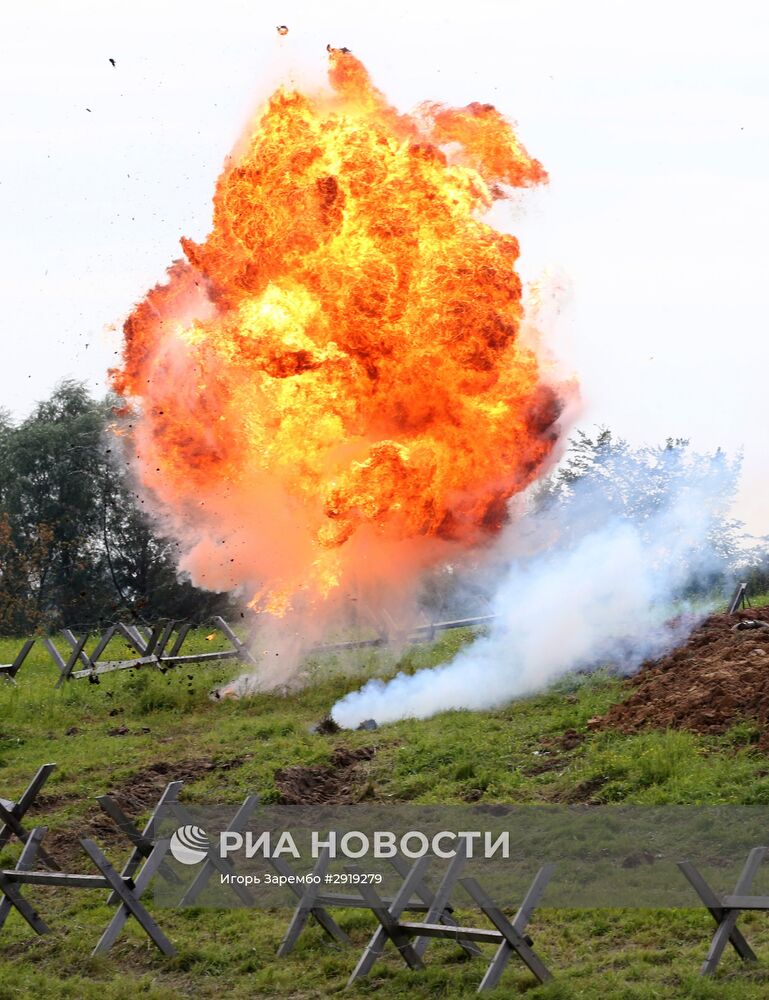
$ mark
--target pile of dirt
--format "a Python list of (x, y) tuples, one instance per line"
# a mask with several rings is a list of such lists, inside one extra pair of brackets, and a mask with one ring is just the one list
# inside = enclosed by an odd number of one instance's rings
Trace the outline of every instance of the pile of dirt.
[(278, 769), (275, 773), (275, 783), (280, 795), (279, 801), (283, 804), (297, 805), (318, 804), (347, 804), (357, 802), (366, 797), (370, 790), (361, 764), (371, 759), (377, 750), (373, 747), (361, 747), (353, 749), (338, 747), (333, 751), (330, 765), (290, 766)]
[[(687, 642), (660, 659), (644, 663), (638, 673), (626, 682), (633, 691), (627, 700), (614, 706), (605, 715), (589, 721), (590, 727), (596, 729), (616, 729), (630, 734), (644, 729), (679, 728), (706, 734), (721, 734), (738, 721), (751, 720), (766, 728), (769, 717), (769, 607), (742, 610), (733, 615), (717, 614), (709, 616), (692, 632)], [(761, 746), (769, 750), (769, 731), (761, 737)]]

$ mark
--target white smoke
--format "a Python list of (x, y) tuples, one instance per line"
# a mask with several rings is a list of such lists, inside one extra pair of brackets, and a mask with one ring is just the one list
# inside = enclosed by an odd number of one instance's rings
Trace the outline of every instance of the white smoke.
[(497, 616), (488, 634), (460, 652), (453, 661), (409, 675), (401, 673), (387, 683), (376, 679), (340, 700), (331, 711), (335, 722), (348, 729), (371, 717), (381, 724), (405, 718), (425, 718), (450, 709), (487, 709), (541, 689), (566, 672), (611, 663), (627, 671), (679, 643), (707, 609), (701, 598), (696, 612), (682, 596), (691, 590), (692, 581), (712, 579), (724, 566), (723, 553), (717, 550), (732, 526), (722, 518), (734, 485), (737, 463), (729, 464), (721, 455), (687, 457), (686, 446), (631, 453), (621, 442), (605, 463), (567, 490), (567, 497), (513, 524), (501, 543), (507, 559), (492, 601), (492, 612)]

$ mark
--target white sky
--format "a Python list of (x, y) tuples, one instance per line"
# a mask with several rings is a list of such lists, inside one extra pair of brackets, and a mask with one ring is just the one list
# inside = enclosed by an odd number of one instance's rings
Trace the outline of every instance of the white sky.
[[(586, 405), (582, 425), (604, 423), (633, 441), (654, 443), (669, 435), (689, 436), (699, 448), (745, 449), (745, 476), (740, 511), (754, 531), (769, 532), (769, 447), (766, 442), (769, 353), (766, 300), (769, 283), (769, 5), (761, 2), (602, 2), (598, 0), (494, 0), (363, 3), (358, 0), (255, 2), (39, 0), (33, 5), (4, 0), (0, 14), (0, 273), (2, 277), (0, 404), (22, 417), (63, 375), (85, 376), (97, 392), (105, 389), (104, 373), (119, 349), (119, 333), (110, 331), (179, 254), (179, 236), (202, 239), (209, 228), (214, 181), (250, 110), (290, 71), (318, 81), (325, 74), (325, 43), (348, 46), (367, 64), (377, 85), (404, 111), (428, 98), (459, 105), (488, 100), (519, 122), (521, 138), (552, 174), (548, 190), (525, 197), (524, 217), (509, 224), (521, 239), (525, 277), (548, 267), (567, 277), (572, 293), (557, 328), (556, 344), (579, 374)], [(291, 31), (279, 40), (274, 26), (285, 23)]]

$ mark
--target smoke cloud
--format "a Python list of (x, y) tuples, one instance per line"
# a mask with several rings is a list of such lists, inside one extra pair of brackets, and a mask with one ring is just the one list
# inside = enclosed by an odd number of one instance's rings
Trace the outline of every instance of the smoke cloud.
[(337, 724), (350, 729), (369, 717), (382, 724), (405, 718), (426, 718), (450, 709), (486, 710), (541, 689), (565, 673), (611, 663), (629, 672), (647, 658), (657, 657), (682, 640), (709, 607), (703, 595), (725, 569), (735, 528), (725, 515), (736, 484), (738, 462), (729, 463), (720, 452), (713, 456), (691, 456), (684, 441), (633, 453), (622, 443), (613, 445), (608, 438), (607, 447), (575, 483), (567, 472), (545, 503), (510, 526), (495, 553), (497, 564), (492, 610), (496, 617), (488, 633), (460, 652), (451, 662), (410, 675), (401, 673), (389, 681), (374, 680), (337, 702), (331, 713)]

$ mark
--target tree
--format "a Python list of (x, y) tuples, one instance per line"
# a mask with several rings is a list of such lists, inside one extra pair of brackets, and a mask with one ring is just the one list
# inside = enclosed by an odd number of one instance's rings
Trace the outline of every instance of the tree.
[(129, 474), (109, 461), (105, 466), (102, 484), (102, 537), (109, 576), (117, 598), (124, 609), (138, 617), (158, 618), (199, 619), (233, 611), (229, 596), (199, 590), (187, 581), (179, 579), (177, 569), (178, 543), (159, 532), (151, 516), (143, 508), (142, 499), (132, 486)]
[(691, 533), (698, 540), (688, 548), (686, 557), (698, 579), (697, 589), (716, 587), (732, 569), (740, 558), (743, 527), (731, 514), (740, 474), (741, 456), (730, 458), (720, 449), (710, 453), (694, 452), (686, 438), (668, 438), (663, 445), (632, 448), (625, 440), (614, 437), (609, 429), (601, 428), (594, 437), (578, 431), (559, 470), (539, 487), (534, 496), (534, 511), (557, 512), (566, 533), (578, 538), (591, 526), (614, 520), (632, 523), (651, 546), (665, 530), (676, 530), (670, 524), (697, 526)]
[(18, 427), (3, 433), (4, 471), (1, 493), (2, 506), (8, 521), (10, 542), (35, 566), (28, 583), (36, 621), (53, 623), (61, 619), (74, 624), (95, 619), (104, 603), (103, 554), (96, 538), (99, 519), (99, 453), (105, 408), (91, 399), (82, 384), (66, 380)]
[(35, 585), (41, 574), (41, 567), (45, 561), (50, 539), (47, 531), (41, 532), (37, 544), (21, 551), (14, 541), (10, 520), (7, 513), (1, 513), (0, 518), (0, 634), (11, 635), (29, 631), (39, 625), (40, 616), (35, 598)]
[(118, 460), (120, 446), (107, 427), (119, 399), (92, 400), (82, 382), (64, 381), (18, 427), (0, 410), (0, 631), (10, 634), (63, 625), (75, 627), (127, 616), (149, 619), (160, 617), (199, 618), (233, 610), (228, 597), (198, 590), (176, 576), (176, 543), (159, 533), (132, 483), (127, 467)]

